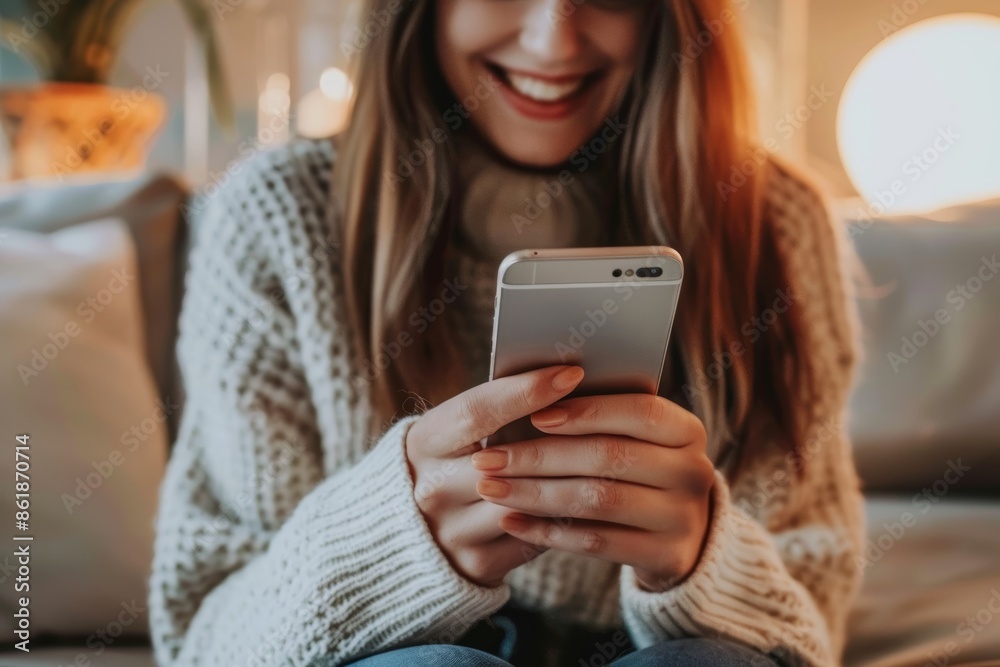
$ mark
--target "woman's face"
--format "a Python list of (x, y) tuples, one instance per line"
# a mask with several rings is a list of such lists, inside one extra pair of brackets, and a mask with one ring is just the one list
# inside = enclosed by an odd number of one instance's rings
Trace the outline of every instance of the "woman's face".
[(463, 119), (468, 113), (478, 129), (497, 150), (514, 162), (537, 167), (553, 166), (565, 161), (608, 121), (613, 120), (635, 70), (641, 27), (646, 14), (641, 1), (555, 0), (436, 0), (436, 50), (442, 72), (461, 108), (457, 110)]

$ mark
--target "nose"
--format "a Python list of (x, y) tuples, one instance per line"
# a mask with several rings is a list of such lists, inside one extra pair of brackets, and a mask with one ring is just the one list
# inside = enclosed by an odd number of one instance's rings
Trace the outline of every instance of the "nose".
[(531, 3), (531, 9), (526, 13), (520, 36), (521, 47), (544, 64), (557, 64), (571, 61), (581, 52), (584, 38), (579, 29), (576, 13), (579, 11), (579, 4), (565, 0), (539, 0)]

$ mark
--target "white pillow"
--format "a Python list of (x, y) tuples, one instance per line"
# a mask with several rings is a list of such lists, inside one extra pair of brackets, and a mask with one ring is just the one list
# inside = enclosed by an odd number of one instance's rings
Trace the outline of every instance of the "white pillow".
[(850, 405), (850, 428), (857, 466), (868, 490), (917, 493), (938, 481), (952, 459), (972, 468), (962, 476), (957, 491), (995, 494), (1000, 485), (1000, 372), (1000, 346), (995, 335), (1000, 325), (1000, 204), (999, 200), (958, 207), (929, 216), (851, 222), (850, 235), (872, 283), (858, 291), (865, 350)]
[[(144, 358), (140, 295), (135, 251), (126, 227), (118, 220), (106, 220), (75, 226), (49, 235), (4, 229), (0, 245), (0, 473), (3, 489), (0, 538), (6, 545), (0, 553), (0, 613), (10, 620), (21, 596), (29, 596), (30, 629), (33, 642), (48, 633), (86, 637), (95, 652), (116, 634), (141, 634), (147, 632), (147, 577), (152, 551), (153, 523), (159, 483), (164, 470), (167, 446), (164, 412), (177, 408), (160, 405)], [(23, 533), (14, 526), (15, 435), (29, 434), (30, 529)], [(30, 592), (16, 592), (14, 584), (18, 565), (11, 552), (20, 545), (30, 545)], [(7, 648), (18, 640), (6, 622), (0, 635)], [(12, 542), (12, 534), (34, 536), (32, 542)]]

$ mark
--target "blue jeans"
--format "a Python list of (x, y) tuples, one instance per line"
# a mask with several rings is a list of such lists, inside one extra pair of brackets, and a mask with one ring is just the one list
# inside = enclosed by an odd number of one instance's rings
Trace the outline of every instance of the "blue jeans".
[[(702, 638), (690, 638), (662, 642), (639, 651), (630, 652), (610, 662), (602, 661), (601, 654), (595, 654), (591, 661), (583, 662), (581, 666), (642, 667), (777, 667), (778, 663), (757, 651), (728, 641)], [(481, 650), (457, 645), (424, 645), (398, 649), (377, 654), (349, 663), (349, 667), (511, 667), (512, 663)]]
[[(638, 651), (622, 628), (597, 633), (577, 626), (558, 623), (537, 612), (519, 609), (509, 604), (488, 619), (479, 622), (453, 644), (418, 645), (395, 648), (357, 659), (349, 663), (350, 667), (512, 667), (655, 667), (665, 666), (676, 667), (779, 667), (779, 662), (751, 648), (727, 640), (708, 638), (690, 638), (664, 641)], [(331, 667), (335, 663), (319, 661), (313, 667)]]

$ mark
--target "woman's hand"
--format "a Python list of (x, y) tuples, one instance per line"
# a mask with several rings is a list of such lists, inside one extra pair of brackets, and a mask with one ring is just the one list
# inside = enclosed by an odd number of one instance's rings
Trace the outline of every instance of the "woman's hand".
[(661, 591), (675, 586), (693, 570), (699, 559), (708, 528), (714, 469), (706, 454), (706, 432), (698, 417), (662, 397), (642, 394), (573, 397), (532, 415), (532, 424), (549, 436), (490, 448), (472, 456), (474, 466), (487, 474), (477, 487), (482, 497), (497, 505), (517, 511), (502, 517), (499, 525), (512, 536), (533, 544), (593, 556), (634, 567), (640, 585), (648, 591)]
[(470, 454), (481, 450), (480, 440), (566, 396), (578, 385), (583, 376), (583, 369), (577, 366), (558, 366), (538, 370), (485, 383), (457, 395), (426, 412), (408, 429), (405, 446), (413, 478), (415, 499), (438, 544), (455, 569), (467, 578), (481, 585), (498, 586), (510, 570), (526, 562), (541, 552), (507, 533), (497, 525), (507, 509), (484, 501), (476, 491), (476, 485), (482, 476), (472, 465)]

